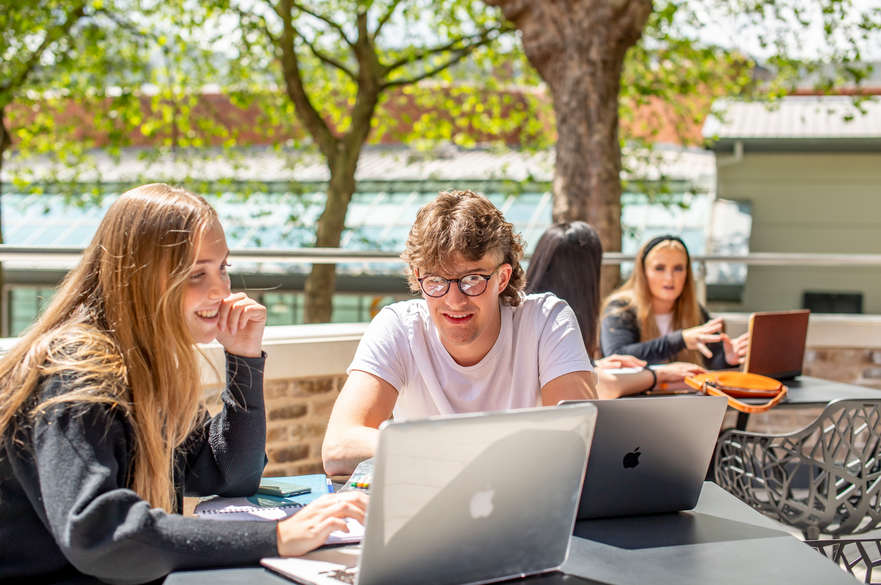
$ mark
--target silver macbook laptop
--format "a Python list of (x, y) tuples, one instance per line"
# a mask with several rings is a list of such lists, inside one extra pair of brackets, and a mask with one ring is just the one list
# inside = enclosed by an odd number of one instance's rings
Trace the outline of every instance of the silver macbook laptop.
[(652, 397), (589, 401), (562, 401), (561, 405), (592, 403), (598, 408), (597, 421), (577, 517), (583, 519), (671, 512), (690, 509), (696, 505), (712, 456), (727, 404), (725, 397), (695, 396), (656, 396)]
[(318, 585), (412, 583), (424, 585), (445, 585), (489, 582), (554, 571), (563, 563), (567, 555), (596, 418), (596, 407), (590, 403), (563, 408), (541, 408), (492, 413), (436, 417), (419, 421), (386, 423), (380, 432), (363, 541), (359, 547), (324, 548), (300, 558), (264, 559), (263, 565), (299, 582)]

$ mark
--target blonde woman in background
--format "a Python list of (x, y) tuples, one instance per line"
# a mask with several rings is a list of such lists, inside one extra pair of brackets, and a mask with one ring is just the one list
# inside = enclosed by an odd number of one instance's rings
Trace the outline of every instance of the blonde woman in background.
[(697, 300), (689, 253), (683, 241), (677, 236), (661, 235), (645, 243), (638, 252), (633, 271), (628, 281), (607, 299), (602, 310), (601, 347), (603, 355), (618, 354), (633, 355), (653, 365), (676, 360), (704, 365), (707, 369), (722, 369), (738, 366), (745, 356), (748, 342), (746, 334), (732, 340), (723, 330), (722, 318), (711, 318)]
[[(568, 303), (576, 315), (588, 354), (593, 357), (597, 354), (600, 293), (600, 280), (603, 251), (599, 236), (592, 226), (581, 221), (555, 223), (544, 232), (537, 243), (526, 274), (526, 293), (551, 292)], [(600, 398), (607, 399), (659, 389), (682, 383), (685, 377), (703, 372), (704, 368), (693, 363), (679, 362), (660, 365), (650, 369), (646, 367), (646, 361), (630, 355), (613, 354), (596, 361), (594, 365), (597, 375), (597, 391)], [(626, 371), (635, 367), (643, 370), (634, 372)]]
[[(267, 310), (243, 293), (230, 294), (226, 241), (216, 213), (202, 197), (159, 183), (124, 192), (109, 208), (79, 265), (68, 275), (47, 311), (0, 363), (0, 548), (0, 580), (30, 579), (39, 581), (139, 583), (159, 579), (174, 569), (254, 563), (264, 556), (301, 554), (323, 543), (332, 530), (344, 528), (344, 517), (363, 519), (366, 501), (362, 495), (328, 496), (281, 522), (221, 522), (181, 516), (182, 495), (251, 495), (256, 491), (265, 463), (265, 414), (261, 382), (265, 358), (261, 346)], [(222, 412), (210, 419), (202, 404), (196, 344), (216, 340), (224, 346), (227, 366)]]

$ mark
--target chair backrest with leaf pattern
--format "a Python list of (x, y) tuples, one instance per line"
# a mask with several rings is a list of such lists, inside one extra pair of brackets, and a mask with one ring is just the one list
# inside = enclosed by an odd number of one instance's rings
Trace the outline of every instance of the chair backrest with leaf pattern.
[(714, 465), (715, 480), (721, 486), (759, 511), (781, 522), (799, 529), (810, 539), (817, 539), (819, 534), (842, 535), (861, 533), (881, 527), (881, 399), (868, 400), (850, 399), (831, 402), (814, 421), (804, 428), (789, 434), (773, 435), (731, 430), (724, 432), (717, 443)]

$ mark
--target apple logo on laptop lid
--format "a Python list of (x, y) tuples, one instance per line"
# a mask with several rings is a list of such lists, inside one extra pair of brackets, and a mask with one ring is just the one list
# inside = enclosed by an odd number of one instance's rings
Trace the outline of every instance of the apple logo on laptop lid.
[(623, 458), (622, 464), (625, 469), (635, 468), (639, 465), (640, 447), (637, 446), (634, 451), (626, 453)]
[(471, 498), (469, 507), (471, 517), (476, 519), (489, 517), (493, 511), (493, 502), (494, 490), (489, 489), (489, 490), (478, 491)]

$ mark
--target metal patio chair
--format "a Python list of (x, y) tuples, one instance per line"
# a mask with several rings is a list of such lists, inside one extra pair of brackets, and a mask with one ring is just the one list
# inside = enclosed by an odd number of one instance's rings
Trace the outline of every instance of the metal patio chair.
[(849, 399), (830, 402), (814, 422), (802, 429), (788, 434), (774, 435), (732, 430), (725, 431), (718, 440), (714, 461), (714, 476), (718, 484), (763, 514), (802, 531), (807, 541), (818, 541), (820, 534), (838, 537), (867, 532), (881, 525), (881, 399)]
[(824, 540), (806, 540), (805, 543), (811, 546), (855, 577), (867, 584), (881, 584), (881, 540), (875, 539), (826, 539)]

